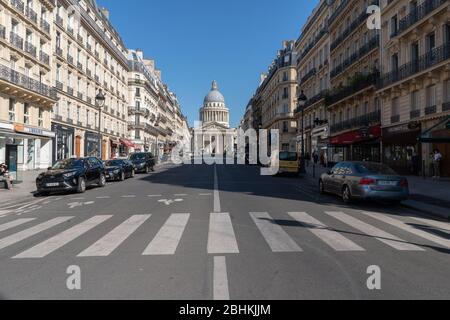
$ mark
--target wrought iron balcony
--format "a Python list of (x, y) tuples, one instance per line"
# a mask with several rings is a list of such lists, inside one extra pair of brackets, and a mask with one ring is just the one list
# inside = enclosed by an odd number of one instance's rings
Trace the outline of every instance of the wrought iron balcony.
[(63, 19), (60, 15), (57, 14), (55, 20), (56, 24), (60, 26), (62, 29), (64, 25)]
[(79, 34), (77, 34), (77, 38), (78, 42), (80, 42), (82, 45), (84, 42), (84, 41), (83, 37)]
[(86, 69), (86, 73), (88, 77), (92, 77), (92, 71), (90, 69)]
[(437, 112), (437, 107), (435, 104), (434, 106), (430, 106), (426, 108), (425, 109), (425, 115), (429, 115), (434, 114)]
[(95, 81), (99, 84), (100, 83), (100, 79), (98, 75), (95, 75)]
[(73, 36), (74, 35), (74, 31), (72, 27), (68, 26), (67, 27), (67, 32)]
[(24, 42), (22, 38), (15, 33), (14, 32), (10, 32), (10, 43), (17, 48), (23, 50), (23, 42)]
[(45, 32), (48, 34), (50, 34), (50, 24), (42, 18), (40, 20), (40, 26), (43, 30)]
[(78, 92), (77, 95), (78, 99), (83, 100), (83, 94), (80, 92)]
[(306, 75), (302, 77), (301, 82), (302, 83), (306, 82), (308, 80), (314, 76), (317, 72), (316, 68), (312, 68)]
[(25, 5), (24, 7), (24, 2), (20, 0), (11, 0), (11, 4), (14, 8), (22, 13), (24, 13)]
[(359, 75), (358, 78), (354, 78), (353, 83), (345, 87), (336, 89), (330, 92), (325, 98), (325, 102), (327, 106), (333, 105), (334, 104), (358, 92), (367, 88), (375, 85), (379, 79), (379, 71), (374, 71), (373, 73), (366, 75)]
[(395, 83), (403, 80), (416, 74), (424, 71), (446, 60), (450, 59), (450, 44), (447, 44), (440, 47), (436, 48), (429, 52), (423, 55), (416, 60), (410, 62), (401, 66), (399, 69), (383, 75), (380, 79), (378, 85), (381, 88), (391, 85)]
[(50, 60), (49, 55), (42, 51), (40, 51), (39, 56), (39, 60), (43, 63), (47, 65), (50, 65)]
[(397, 35), (402, 33), (424, 18), (433, 11), (439, 7), (444, 4), (448, 4), (448, 0), (425, 0), (418, 6), (414, 9), (405, 17), (399, 21), (399, 27), (397, 31)]
[(63, 91), (63, 83), (57, 80), (56, 79), (55, 85), (56, 89), (57, 89), (61, 91)]
[(0, 25), (0, 38), (5, 40), (6, 38), (6, 28), (2, 25)]
[(366, 22), (368, 17), (366, 10), (365, 10), (353, 21), (352, 21), (348, 27), (332, 42), (330, 46), (330, 50), (334, 50), (336, 48), (351, 34), (364, 22)]
[(300, 59), (303, 59), (314, 47), (323, 37), (327, 32), (328, 34), (328, 27), (325, 27), (318, 33), (314, 39), (303, 51), (300, 57)]
[(27, 6), (25, 9), (25, 15), (33, 22), (37, 24), (38, 19), (37, 16), (36, 12), (30, 7)]
[(83, 68), (83, 64), (81, 62), (77, 62), (77, 66), (79, 70), (80, 69), (82, 72)]
[(421, 110), (419, 109), (415, 110), (412, 110), (410, 113), (410, 118), (412, 119), (419, 118), (421, 115)]
[(27, 76), (0, 64), (0, 79), (7, 81), (18, 86), (50, 98), (54, 100), (57, 98), (55, 89), (44, 84)]
[(37, 53), (36, 47), (29, 42), (27, 41), (25, 41), (25, 52), (26, 52), (34, 57), (36, 57), (36, 51)]
[(92, 51), (92, 47), (91, 44), (87, 43), (86, 45), (86, 49), (90, 52)]
[(58, 55), (61, 59), (63, 56), (63, 49), (59, 47), (56, 47), (55, 51), (56, 55)]
[(338, 123), (330, 126), (330, 130), (332, 134), (347, 130), (355, 129), (365, 127), (376, 125), (381, 122), (381, 111), (376, 111), (371, 113), (364, 115)]
[(73, 88), (69, 87), (67, 87), (67, 93), (72, 96), (73, 96), (74, 92)]
[(73, 65), (74, 63), (74, 58), (69, 54), (67, 54), (67, 61), (71, 64)]

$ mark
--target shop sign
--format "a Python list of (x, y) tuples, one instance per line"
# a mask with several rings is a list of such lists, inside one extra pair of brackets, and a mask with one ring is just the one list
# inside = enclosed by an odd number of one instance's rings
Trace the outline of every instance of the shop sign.
[(381, 127), (377, 126), (375, 127), (368, 128), (364, 135), (362, 134), (361, 130), (345, 133), (341, 135), (334, 137), (330, 139), (330, 143), (334, 145), (348, 145), (359, 142), (371, 138), (377, 138), (381, 137)]
[(43, 136), (50, 137), (55, 137), (55, 134), (52, 132), (48, 131), (38, 128), (27, 127), (22, 124), (14, 124), (14, 129), (16, 132), (32, 134), (33, 135)]

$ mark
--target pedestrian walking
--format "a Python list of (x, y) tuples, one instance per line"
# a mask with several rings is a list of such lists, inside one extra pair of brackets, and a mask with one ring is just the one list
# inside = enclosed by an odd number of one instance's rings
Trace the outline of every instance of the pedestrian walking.
[(315, 153), (314, 151), (313, 159), (314, 157), (314, 164), (317, 165), (319, 161), (319, 156), (316, 151)]
[(434, 152), (433, 164), (434, 168), (434, 178), (436, 179), (440, 179), (441, 171), (441, 164), (443, 157), (439, 149), (436, 149)]

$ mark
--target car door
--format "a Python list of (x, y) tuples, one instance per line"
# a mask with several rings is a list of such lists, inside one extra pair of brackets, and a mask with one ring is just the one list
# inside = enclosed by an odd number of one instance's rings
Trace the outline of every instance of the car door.
[(94, 158), (89, 158), (88, 161), (90, 166), (88, 175), (87, 179), (89, 184), (93, 184), (97, 182), (99, 179), (99, 166), (97, 162)]
[(337, 168), (339, 166), (335, 165), (331, 170), (329, 170), (322, 180), (325, 192), (332, 192), (333, 188), (332, 187), (332, 183), (331, 178), (332, 180), (333, 173)]
[(340, 173), (336, 175), (336, 191), (339, 195), (341, 194), (345, 184), (347, 183), (347, 177), (350, 172), (351, 172), (350, 165), (349, 163), (342, 163), (339, 172)]
[(330, 192), (338, 194), (340, 191), (338, 186), (339, 184), (338, 179), (339, 181), (341, 174), (342, 176), (342, 163), (339, 163), (333, 168), (332, 173), (329, 177), (328, 184), (328, 185)]

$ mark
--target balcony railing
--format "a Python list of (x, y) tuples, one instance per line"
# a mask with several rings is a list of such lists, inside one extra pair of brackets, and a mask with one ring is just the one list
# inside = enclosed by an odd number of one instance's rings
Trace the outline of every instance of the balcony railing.
[(40, 51), (39, 56), (39, 60), (43, 63), (47, 65), (50, 65), (50, 60), (49, 55), (42, 51)]
[(83, 100), (83, 94), (80, 92), (78, 92), (77, 95), (78, 99)]
[(78, 42), (80, 42), (82, 45), (84, 42), (84, 41), (83, 37), (79, 34), (77, 34), (77, 38)]
[(63, 83), (57, 80), (56, 79), (55, 85), (56, 89), (57, 89), (61, 91), (63, 90)]
[(391, 123), (394, 124), (392, 123), (396, 123), (400, 122), (400, 115), (395, 115), (391, 116)]
[(43, 30), (45, 32), (48, 34), (50, 34), (50, 24), (42, 18), (40, 20), (40, 26)]
[(418, 6), (410, 12), (407, 16), (400, 20), (398, 29), (396, 35), (399, 35), (419, 21), (423, 19), (430, 13), (439, 7), (444, 4), (448, 4), (448, 0), (425, 0), (422, 4)]
[(67, 61), (71, 64), (73, 65), (74, 63), (74, 58), (69, 54), (67, 54)]
[(98, 75), (95, 75), (95, 81), (98, 83), (100, 83), (100, 79)]
[(90, 69), (86, 69), (86, 73), (88, 77), (92, 77), (92, 71)]
[(419, 109), (415, 110), (412, 110), (410, 113), (410, 119), (412, 119), (419, 118), (421, 115), (421, 110)]
[(0, 38), (5, 40), (6, 38), (6, 28), (2, 25), (0, 25)]
[(300, 83), (304, 83), (305, 82), (314, 76), (317, 72), (316, 68), (312, 68), (305, 76), (303, 76)]
[(380, 43), (380, 39), (379, 35), (377, 35), (374, 37), (367, 43), (363, 46), (356, 52), (349, 57), (341, 64), (334, 69), (330, 72), (330, 77), (333, 78), (337, 76), (343, 72), (363, 57), (369, 52), (376, 48), (378, 48)]
[(364, 10), (340, 35), (332, 42), (330, 46), (330, 50), (334, 50), (337, 47), (351, 34), (364, 22), (367, 21), (368, 15), (366, 11), (367, 10)]
[(450, 111), (450, 100), (449, 102), (443, 103), (442, 108), (442, 112)]
[(56, 100), (57, 96), (56, 95), (56, 91), (55, 89), (44, 84), (27, 76), (20, 73), (5, 66), (1, 65), (0, 68), (0, 79), (7, 81), (16, 85), (50, 98)]
[(74, 92), (73, 88), (69, 87), (67, 87), (67, 93), (72, 96), (73, 96)]
[(335, 124), (330, 126), (330, 130), (332, 134), (335, 133), (346, 130), (356, 129), (358, 128), (371, 126), (379, 124), (381, 120), (381, 111), (377, 111), (348, 120)]
[(437, 107), (435, 104), (434, 106), (430, 106), (426, 108), (425, 109), (425, 115), (429, 115), (434, 114), (437, 112)]
[(23, 39), (15, 33), (14, 32), (10, 32), (10, 43), (17, 48), (23, 50)]
[(440, 47), (436, 48), (415, 60), (401, 66), (399, 69), (383, 75), (380, 79), (378, 86), (382, 88), (403, 80), (409, 77), (426, 70), (450, 58), (450, 44), (447, 44)]
[(32, 21), (37, 24), (38, 19), (37, 16), (36, 12), (30, 7), (27, 6), (25, 9), (25, 15)]
[(83, 64), (81, 62), (77, 62), (77, 66), (79, 70), (80, 69), (82, 72), (83, 68)]
[(73, 36), (74, 35), (74, 31), (72, 27), (68, 26), (67, 27), (67, 32)]
[(348, 86), (335, 90), (331, 92), (326, 96), (325, 101), (326, 105), (329, 106), (338, 102), (358, 92), (376, 84), (379, 78), (379, 73), (380, 72), (376, 71), (367, 75), (363, 75), (359, 76), (359, 79), (352, 84)]
[(26, 52), (34, 57), (36, 57), (36, 51), (37, 53), (36, 47), (29, 42), (27, 41), (25, 41), (25, 52)]
[(24, 13), (24, 7), (25, 9), (24, 2), (20, 0), (11, 0), (11, 4), (14, 8), (22, 13)]
[(314, 47), (323, 37), (327, 32), (328, 34), (328, 27), (325, 27), (318, 33), (314, 39), (303, 51), (300, 57), (300, 59), (303, 59)]
[(63, 56), (63, 49), (59, 47), (56, 47), (55, 51), (56, 55), (57, 55), (62, 58)]

